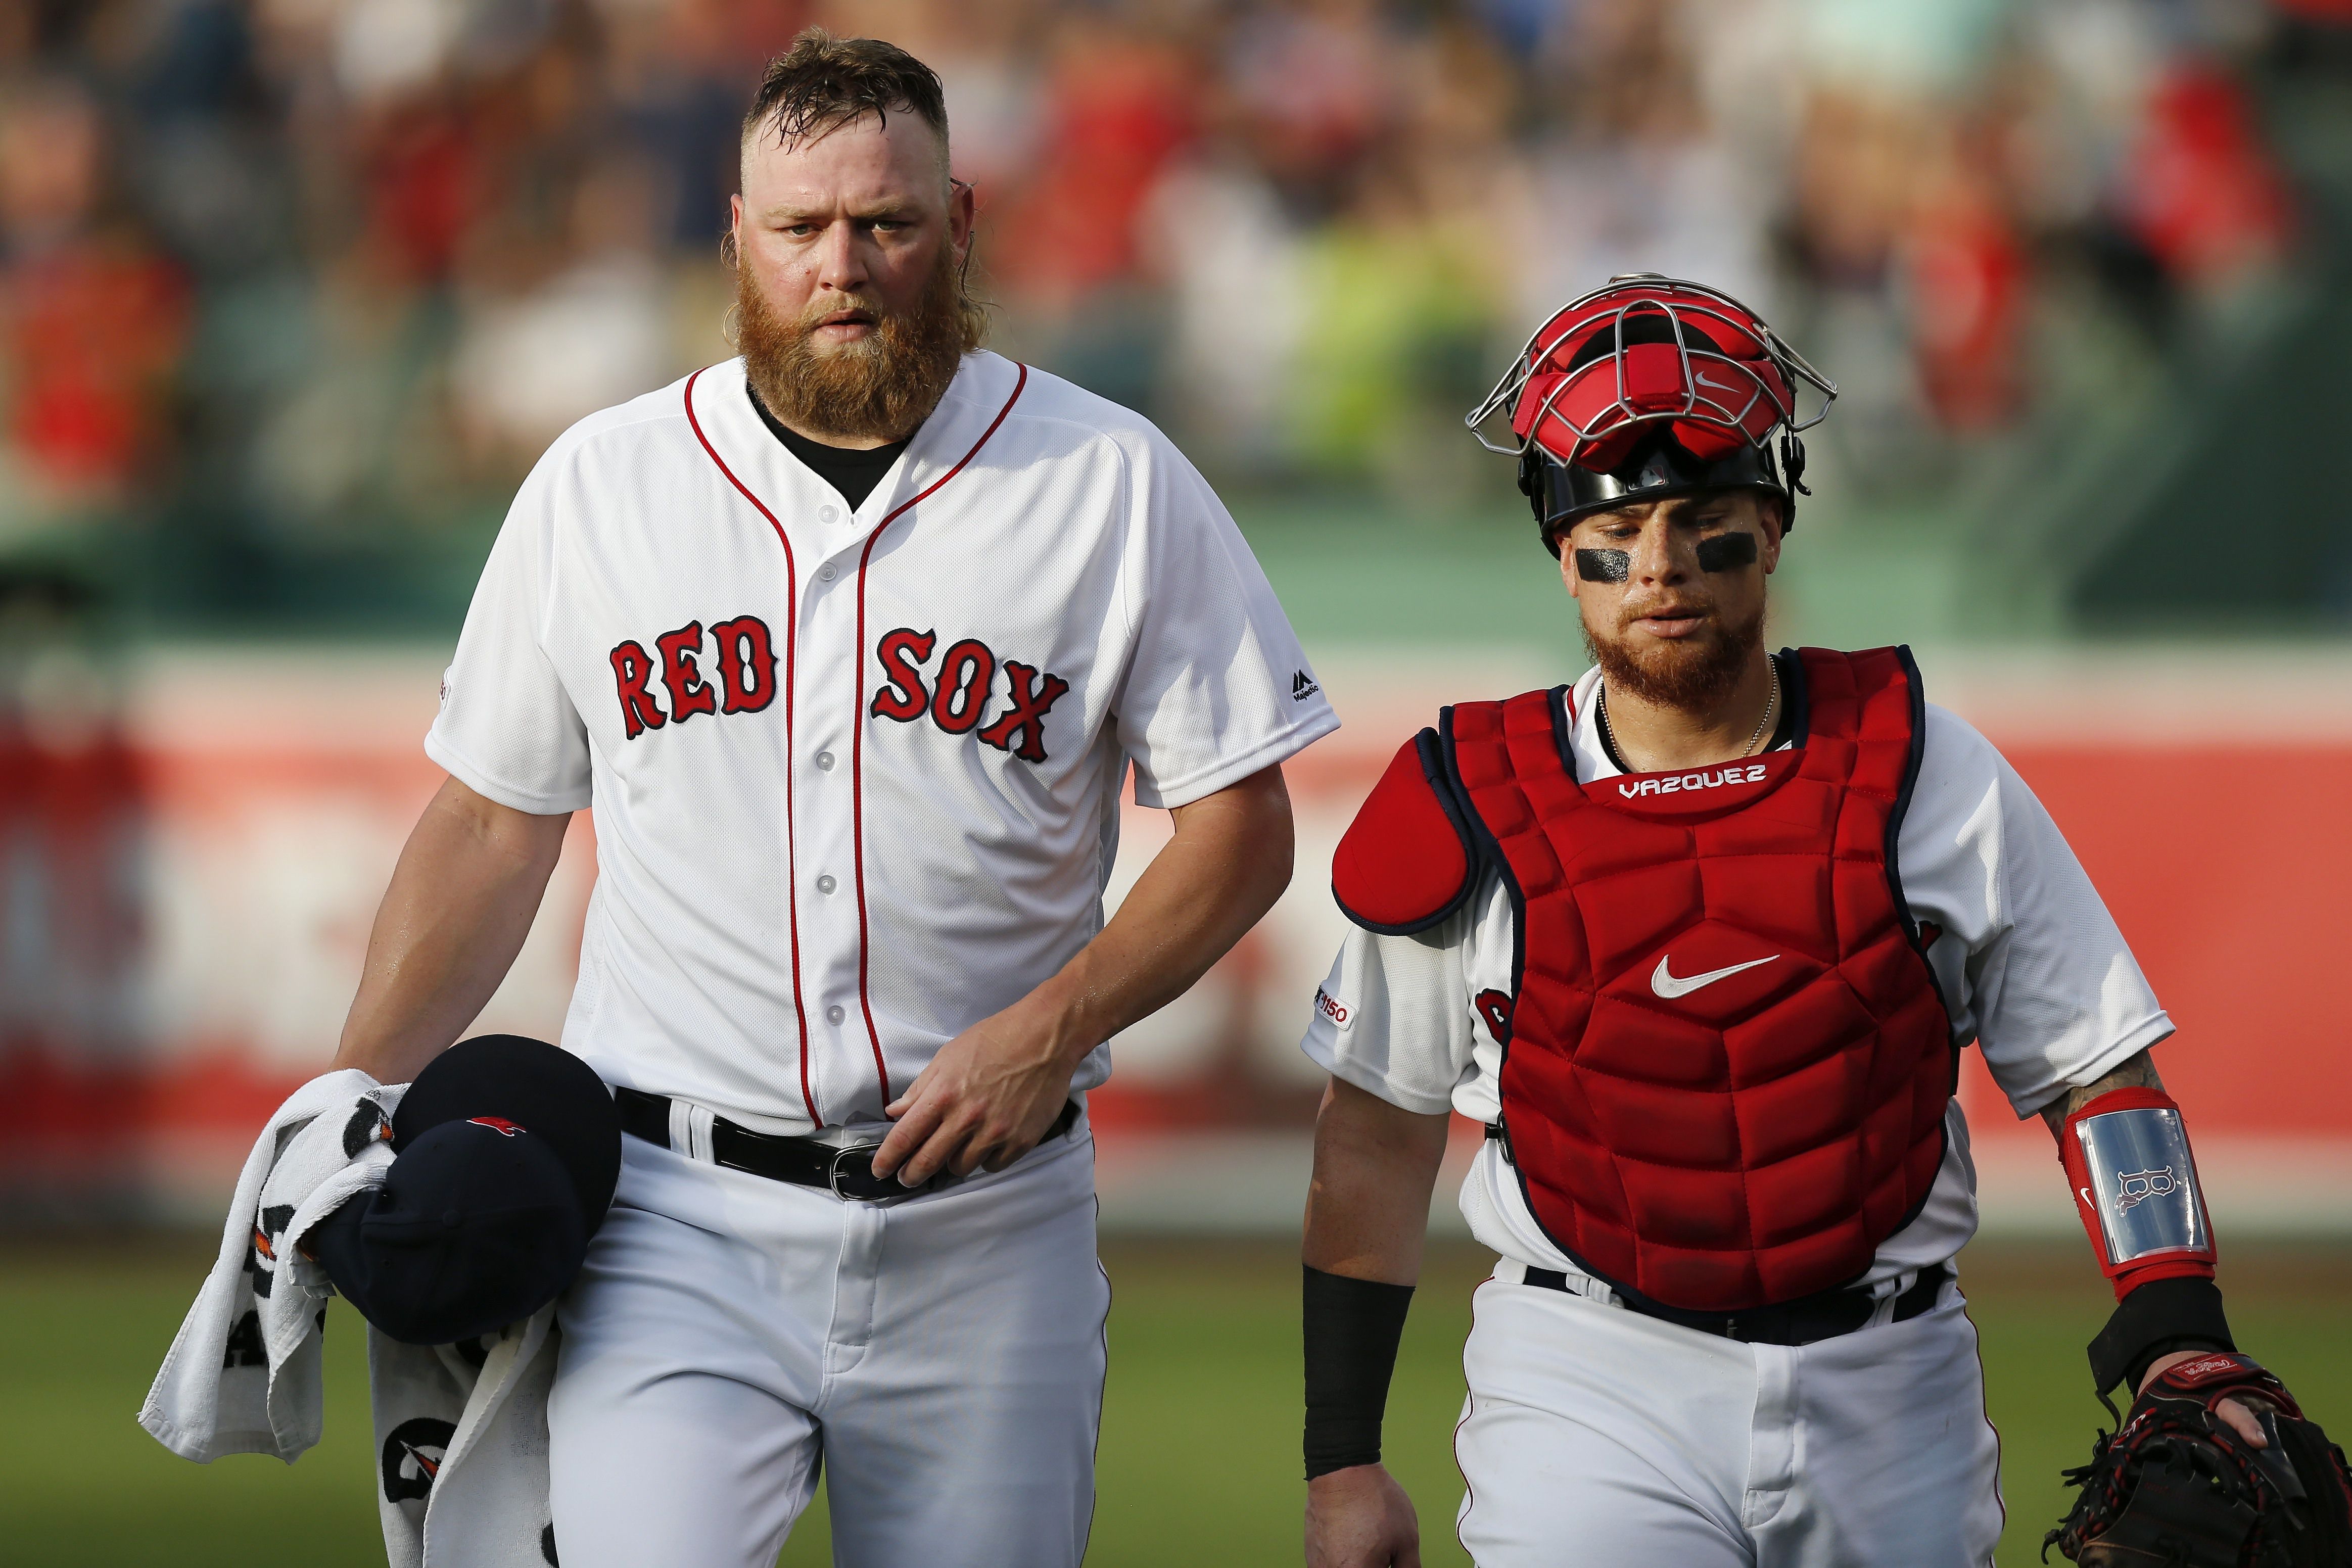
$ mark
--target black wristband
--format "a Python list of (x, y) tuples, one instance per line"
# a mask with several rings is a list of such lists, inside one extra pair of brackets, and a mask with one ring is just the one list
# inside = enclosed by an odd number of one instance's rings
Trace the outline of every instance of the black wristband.
[(2127, 1397), (2135, 1396), (2149, 1364), (2159, 1355), (2184, 1349), (2235, 1351), (2218, 1286), (2209, 1278), (2185, 1277), (2152, 1280), (2126, 1294), (2087, 1351), (2097, 1393), (2104, 1394), (2119, 1383), (2126, 1385)]
[(1385, 1404), (1413, 1288), (1332, 1274), (1305, 1266), (1302, 1294), (1306, 1405), (1304, 1451), (1307, 1479), (1345, 1468), (1378, 1462)]

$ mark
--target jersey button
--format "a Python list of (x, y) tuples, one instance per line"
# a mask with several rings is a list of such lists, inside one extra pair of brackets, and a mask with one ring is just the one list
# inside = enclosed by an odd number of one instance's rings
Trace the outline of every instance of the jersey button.
[[(819, 518), (823, 523), (831, 524), (838, 520), (839, 513), (836, 507), (827, 505), (820, 508)], [(826, 573), (830, 576), (830, 568)]]
[(814, 758), (815, 764), (821, 770), (830, 771), (835, 767), (835, 757), (829, 751), (821, 751)]
[(835, 1004), (827, 1009), (826, 1016), (829, 1022), (837, 1025), (843, 1022), (845, 1017), (845, 1010), (841, 1005)]
[[(821, 580), (828, 582), (835, 580), (838, 574), (837, 570), (833, 564), (828, 563), (820, 567), (817, 575)], [(826, 520), (831, 520), (829, 516)]]
[(828, 895), (834, 893), (837, 886), (836, 880), (830, 874), (822, 874), (816, 880), (815, 885), (820, 893)]

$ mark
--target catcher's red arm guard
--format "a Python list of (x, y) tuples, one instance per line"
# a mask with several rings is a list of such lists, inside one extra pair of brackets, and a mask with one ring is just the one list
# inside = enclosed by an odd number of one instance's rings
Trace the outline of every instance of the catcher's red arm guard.
[(2058, 1136), (2059, 1153), (2086, 1234), (2118, 1301), (2149, 1281), (2171, 1278), (2213, 1278), (2216, 1254), (2210, 1221), (2178, 1104), (2159, 1089), (2134, 1086), (2102, 1094), (2067, 1115)]
[(2060, 1157), (2095, 1256), (2113, 1287), (2119, 1304), (2087, 1352), (2100, 1393), (2122, 1382), (2134, 1392), (2147, 1367), (2162, 1354), (2182, 1350), (2234, 1350), (2215, 1276), (2215, 1242), (2179, 1105), (2159, 1089), (2134, 1086), (2102, 1094), (2066, 1116), (2058, 1135)]

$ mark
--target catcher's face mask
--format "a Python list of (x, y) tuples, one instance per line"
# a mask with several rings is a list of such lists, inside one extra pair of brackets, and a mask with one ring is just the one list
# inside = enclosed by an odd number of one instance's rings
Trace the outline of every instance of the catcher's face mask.
[[(1546, 546), (1558, 554), (1559, 534), (1581, 516), (1633, 502), (1724, 488), (1758, 488), (1783, 497), (1783, 529), (1791, 522), (1804, 462), (1800, 433), (1820, 423), (1837, 392), (1748, 308), (1716, 290), (1649, 273), (1620, 277), (1559, 311), (1530, 339), (1507, 372), (1465, 422), (1483, 445), (1521, 460), (1520, 488), (1531, 498)], [(1487, 437), (1483, 427), (1507, 411), (1512, 439), (1507, 445)], [(1806, 387), (1820, 400), (1808, 417), (1799, 414), (1799, 392)]]

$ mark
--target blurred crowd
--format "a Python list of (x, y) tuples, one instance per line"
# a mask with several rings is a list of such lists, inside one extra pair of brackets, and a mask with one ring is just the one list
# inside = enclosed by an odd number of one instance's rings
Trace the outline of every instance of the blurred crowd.
[(1920, 482), (1917, 455), (1992, 436), (2164, 362), (2183, 333), (2292, 261), (2298, 207), (2248, 82), (2278, 15), (2251, 0), (0, 0), (0, 551), (98, 519), (229, 512), (263, 538), (481, 525), (544, 444), (572, 420), (723, 356), (728, 283), (718, 258), (742, 108), (762, 61), (808, 23), (894, 38), (944, 77), (958, 172), (982, 193), (981, 278), (997, 310), (997, 345), (1150, 413), (1219, 477), (1240, 484), (1361, 486), (1432, 502), (1509, 486), (1459, 419), (1548, 309), (1624, 269), (1697, 276), (1756, 304), (1847, 392), (1822, 462), (1887, 485)]

